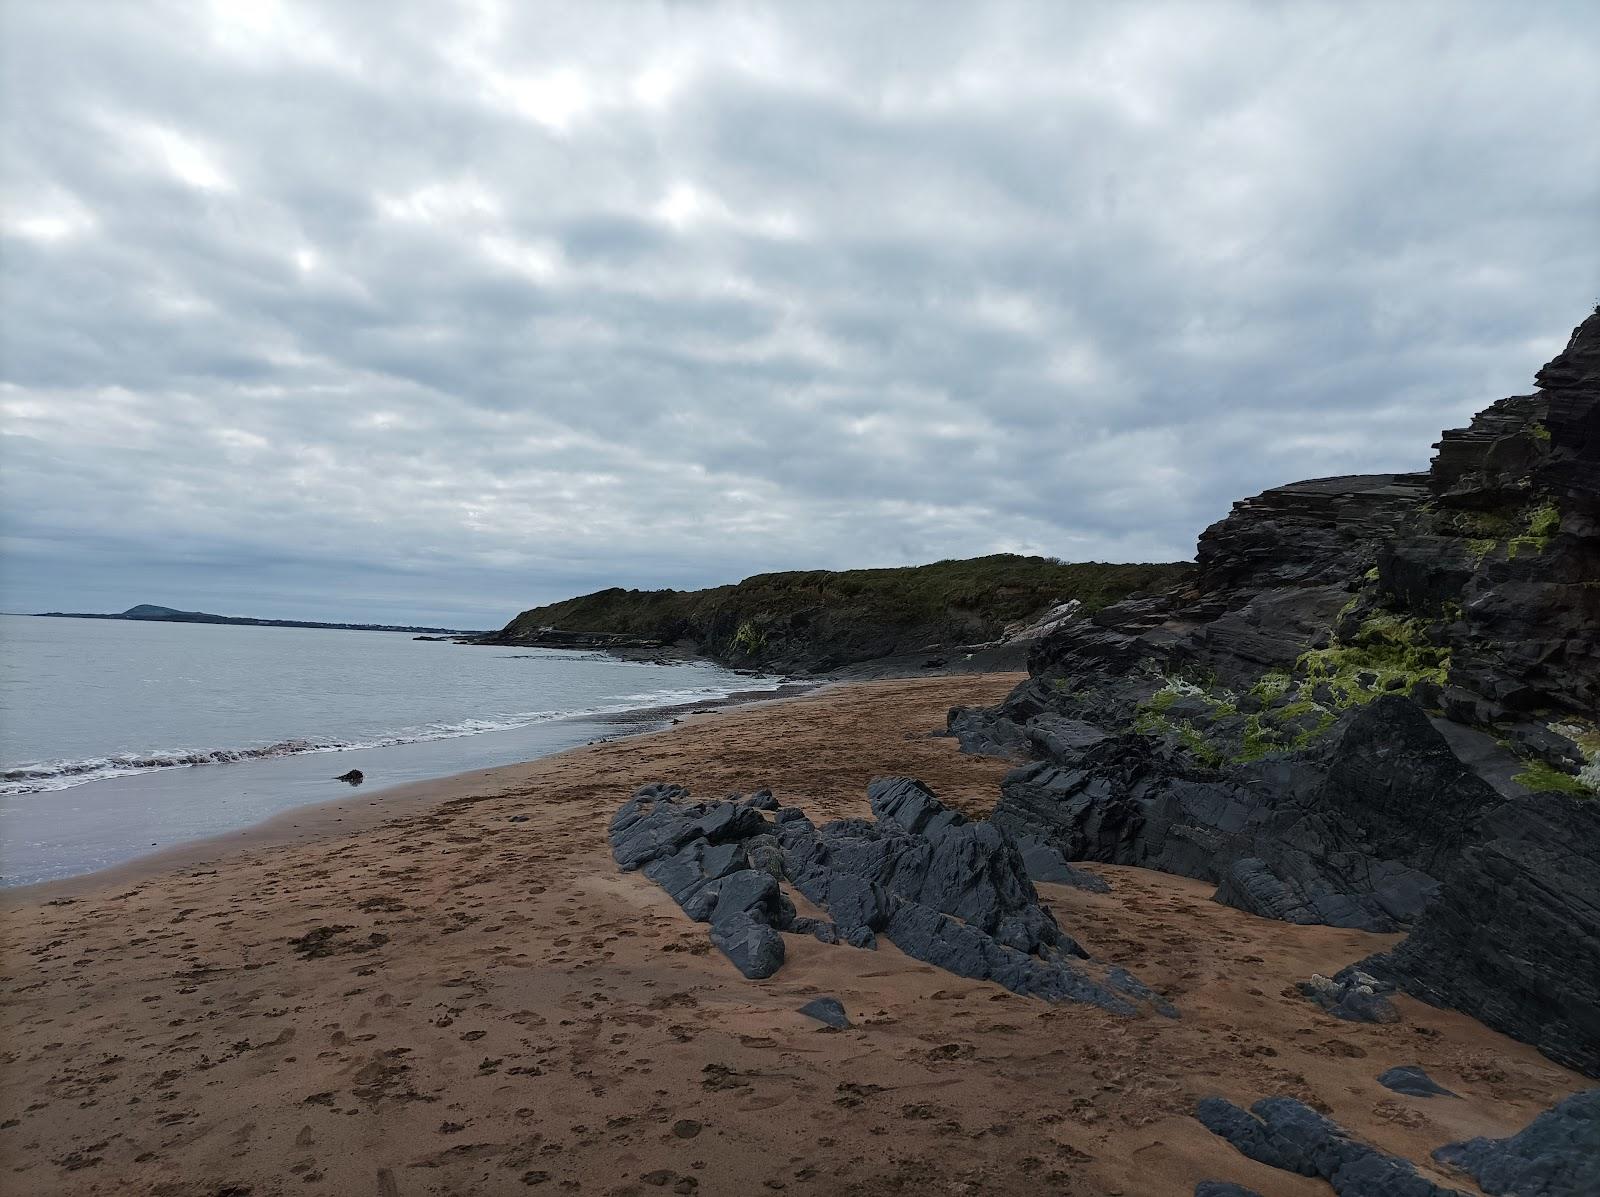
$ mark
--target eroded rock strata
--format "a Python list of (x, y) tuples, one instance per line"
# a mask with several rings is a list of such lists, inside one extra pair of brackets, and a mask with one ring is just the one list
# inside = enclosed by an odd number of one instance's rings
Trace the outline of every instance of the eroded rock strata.
[[(783, 933), (812, 934), (825, 942), (870, 949), (883, 934), (905, 953), (961, 976), (993, 981), (1015, 992), (1053, 1002), (1087, 1002), (1126, 1016), (1148, 1009), (1174, 1018), (1178, 1011), (1127, 971), (1094, 963), (1040, 903), (1017, 844), (996, 825), (949, 810), (922, 783), (903, 777), (873, 781), (868, 794), (874, 819), (842, 819), (817, 827), (799, 809), (781, 806), (769, 792), (719, 801), (693, 802), (681, 787), (655, 784), (638, 790), (611, 821), (613, 856), (625, 870), (639, 869), (664, 888), (692, 919), (710, 924), (712, 940), (747, 977), (767, 978), (784, 963)], [(831, 916), (828, 922), (800, 916), (785, 887), (789, 886)]]
[(1014, 835), (1057, 849), (1064, 859), (1143, 865), (1215, 882), (1217, 900), (1266, 917), (1373, 930), (1411, 929), (1408, 941), (1360, 969), (1417, 997), (1465, 1011), (1591, 1075), (1600, 1075), (1600, 508), (1600, 310), (1537, 375), (1535, 394), (1504, 399), (1442, 437), (1428, 472), (1323, 479), (1280, 487), (1244, 501), (1200, 536), (1194, 579), (1164, 593), (1134, 596), (1056, 629), (1031, 651), (1028, 680), (994, 710), (952, 710), (948, 728), (967, 750), (1015, 758), (992, 821)]
[(1441, 1147), (1433, 1153), (1434, 1159), (1469, 1174), (1485, 1192), (1500, 1197), (1587, 1197), (1600, 1191), (1600, 1088), (1575, 1094), (1535, 1118), (1525, 1129), (1506, 1139), (1477, 1138)]
[[(1388, 1155), (1355, 1139), (1335, 1123), (1296, 1099), (1280, 1096), (1257, 1101), (1248, 1112), (1222, 1098), (1202, 1099), (1194, 1113), (1203, 1125), (1253, 1161), (1288, 1172), (1326, 1180), (1340, 1197), (1466, 1197), (1460, 1190), (1438, 1185), (1421, 1176), (1411, 1161)], [(1600, 1089), (1577, 1093), (1537, 1116), (1525, 1129), (1505, 1139), (1479, 1138), (1441, 1146), (1432, 1153), (1433, 1160), (1470, 1176), (1484, 1192), (1500, 1197), (1590, 1197), (1600, 1190), (1600, 1093)], [(1452, 1096), (1415, 1068), (1390, 1070), (1406, 1083), (1390, 1085), (1400, 1092), (1421, 1096)], [(1207, 1181), (1195, 1192), (1226, 1193), (1239, 1190)]]
[(1419, 1175), (1411, 1162), (1383, 1153), (1350, 1137), (1342, 1128), (1295, 1098), (1279, 1097), (1257, 1101), (1248, 1112), (1219, 1097), (1201, 1100), (1195, 1116), (1210, 1130), (1251, 1159), (1268, 1166), (1304, 1176), (1323, 1178), (1340, 1197), (1466, 1197), (1459, 1190), (1438, 1186)]

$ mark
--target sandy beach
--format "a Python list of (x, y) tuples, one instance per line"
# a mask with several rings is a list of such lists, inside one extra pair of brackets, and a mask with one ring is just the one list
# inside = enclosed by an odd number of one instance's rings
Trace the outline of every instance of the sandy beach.
[[(953, 740), (933, 737), (950, 705), (998, 700), (1018, 674), (867, 682), (695, 717), (667, 731), (292, 814), (242, 836), (5, 897), (0, 1186), (7, 1193), (206, 1195), (588, 1193), (1025, 1193), (1189, 1195), (1200, 1178), (1230, 1179), (1275, 1196), (1327, 1194), (1327, 1185), (1252, 1164), (1190, 1116), (1199, 1097), (1300, 1096), (1373, 1145), (1416, 1161), (1427, 1175), (1471, 1193), (1469, 1180), (1427, 1166), (1432, 1148), (1474, 1134), (1505, 1135), (1588, 1081), (1468, 1018), (1401, 998), (1398, 1025), (1340, 1023), (1299, 997), (1293, 984), (1395, 942), (1396, 937), (1268, 922), (1210, 902), (1211, 886), (1134, 868), (1090, 866), (1112, 884), (1109, 895), (1041, 885), (1060, 922), (1098, 958), (1125, 964), (1178, 1005), (1181, 1019), (1121, 1018), (1089, 1007), (1049, 1006), (909, 960), (885, 940), (875, 954), (788, 936), (788, 964), (768, 982), (745, 981), (657, 886), (611, 862), (605, 824), (636, 785), (672, 780), (703, 796), (768, 787), (818, 820), (866, 813), (865, 784), (878, 774), (914, 774), (968, 815), (989, 810), (1006, 763), (959, 755)], [(1381, 1071), (1417, 1063), (1459, 1098), (1403, 1098), (1376, 1083)], [(823, 993), (840, 999), (856, 1026), (835, 1033), (796, 1012)]]

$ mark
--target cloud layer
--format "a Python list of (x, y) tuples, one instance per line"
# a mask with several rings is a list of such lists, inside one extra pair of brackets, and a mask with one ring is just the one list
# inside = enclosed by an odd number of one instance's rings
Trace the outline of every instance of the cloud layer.
[(1299, 477), (1424, 466), (1436, 433), (1501, 395), (1521, 391), (1600, 292), (1599, 24), (1588, 5), (686, 5), (370, 5), (12, 4), (4, 10), (3, 324), (4, 608), (112, 609), (144, 600), (270, 615), (498, 623), (522, 606), (609, 584), (699, 586), (767, 569), (904, 563), (1004, 549), (1114, 560), (1187, 558), (1196, 532), (1240, 496)]

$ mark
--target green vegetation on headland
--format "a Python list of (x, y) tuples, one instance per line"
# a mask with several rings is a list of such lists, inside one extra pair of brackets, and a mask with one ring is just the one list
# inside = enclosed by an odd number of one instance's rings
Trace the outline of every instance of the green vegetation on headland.
[(792, 669), (822, 669), (905, 653), (986, 643), (1001, 639), (1009, 625), (1043, 615), (1057, 605), (1074, 600), (1089, 614), (1134, 592), (1168, 587), (1186, 579), (1193, 567), (1186, 563), (1141, 564), (1065, 563), (1049, 558), (1001, 554), (966, 560), (948, 560), (921, 566), (833, 571), (821, 570), (760, 574), (738, 583), (697, 591), (609, 589), (524, 611), (493, 639), (502, 642), (657, 644), (688, 642), (708, 656), (728, 663)]

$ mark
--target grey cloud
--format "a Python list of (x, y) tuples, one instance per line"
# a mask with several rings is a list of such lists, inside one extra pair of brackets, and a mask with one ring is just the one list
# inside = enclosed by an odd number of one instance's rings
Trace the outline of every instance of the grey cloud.
[(1301, 476), (1422, 466), (1437, 431), (1528, 382), (1600, 290), (1597, 23), (1584, 5), (1196, 5), (774, 6), (424, 4), (218, 6), (60, 3), (6, 9), (1, 365), (6, 543), (0, 598), (12, 610), (168, 601), (272, 614), (496, 622), (518, 607), (607, 584), (700, 586), (764, 569), (899, 563), (1004, 549), (1107, 559), (1181, 558), (1232, 499)]

